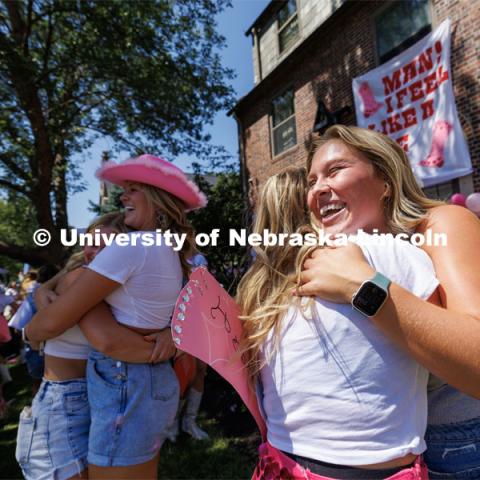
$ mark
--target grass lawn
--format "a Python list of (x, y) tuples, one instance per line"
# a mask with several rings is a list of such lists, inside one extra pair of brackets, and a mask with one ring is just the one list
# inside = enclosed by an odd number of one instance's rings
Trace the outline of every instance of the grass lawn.
[[(161, 451), (159, 474), (159, 479), (250, 479), (255, 465), (257, 447), (260, 442), (260, 437), (256, 430), (253, 420), (240, 402), (237, 396), (225, 382), (213, 373), (208, 373), (205, 398), (198, 424), (210, 434), (210, 441), (198, 442), (182, 432), (176, 444), (165, 443)], [(14, 457), (19, 414), (23, 407), (31, 402), (30, 382), (25, 365), (16, 365), (10, 369), (13, 382), (4, 387), (4, 393), (7, 400), (12, 400), (7, 418), (0, 420), (0, 479), (21, 479), (22, 475)]]
[(31, 403), (31, 381), (26, 369), (26, 365), (19, 365), (9, 368), (13, 381), (4, 386), (4, 396), (7, 401), (11, 401), (6, 418), (0, 420), (0, 478), (5, 479), (19, 479), (23, 478), (21, 472), (15, 459), (15, 454), (16, 438), (19, 415), (24, 406)]

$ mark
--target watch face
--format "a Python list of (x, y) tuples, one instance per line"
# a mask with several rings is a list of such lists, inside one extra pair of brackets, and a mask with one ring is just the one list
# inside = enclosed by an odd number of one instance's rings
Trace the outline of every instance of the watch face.
[(352, 305), (366, 315), (371, 316), (375, 315), (378, 310), (386, 300), (388, 293), (383, 289), (372, 282), (367, 281), (363, 284), (353, 300)]

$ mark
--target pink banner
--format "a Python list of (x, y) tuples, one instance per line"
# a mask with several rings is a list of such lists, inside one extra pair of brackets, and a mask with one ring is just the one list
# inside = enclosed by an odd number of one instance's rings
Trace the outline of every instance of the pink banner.
[(266, 433), (265, 423), (260, 413), (255, 394), (248, 385), (246, 368), (238, 351), (242, 330), (242, 326), (239, 317), (239, 307), (217, 281), (203, 266), (193, 272), (188, 283), (182, 290), (175, 307), (171, 326), (173, 338), (178, 348), (204, 361), (213, 368), (235, 388), (256, 421), (262, 436)]

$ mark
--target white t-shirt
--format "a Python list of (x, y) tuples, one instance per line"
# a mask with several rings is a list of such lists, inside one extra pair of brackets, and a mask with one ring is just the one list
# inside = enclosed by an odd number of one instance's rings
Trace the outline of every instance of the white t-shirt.
[(88, 341), (78, 325), (75, 325), (68, 329), (58, 336), (46, 341), (44, 349), (44, 353), (61, 358), (76, 359), (81, 359), (85, 360), (88, 359), (90, 348)]
[[(273, 345), (272, 331), (261, 352), (268, 362), (261, 372), (263, 391), (263, 407), (268, 429), (268, 441), (278, 449), (305, 457), (340, 465), (357, 465), (378, 463), (401, 457), (409, 453), (419, 454), (426, 449), (424, 440), (427, 418), (427, 386), (428, 372), (380, 331), (369, 318), (356, 311), (350, 304), (336, 304), (316, 298), (315, 303), (316, 318), (305, 319), (296, 307), (291, 307), (283, 319), (279, 349), (269, 360)], [(396, 283), (423, 299), (430, 297), (438, 285), (430, 259), (426, 253), (404, 241), (397, 240), (388, 246), (361, 246), (362, 250), (370, 265)]]
[(182, 271), (179, 256), (170, 246), (163, 245), (143, 246), (139, 241), (138, 244), (125, 246), (113, 244), (104, 248), (88, 266), (88, 268), (122, 285), (104, 299), (111, 306), (112, 312), (118, 322), (130, 326), (143, 328), (160, 329), (169, 325), (174, 306), (182, 286)]

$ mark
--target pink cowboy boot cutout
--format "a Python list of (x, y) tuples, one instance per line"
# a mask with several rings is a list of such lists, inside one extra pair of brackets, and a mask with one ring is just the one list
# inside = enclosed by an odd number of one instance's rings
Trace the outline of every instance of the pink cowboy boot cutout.
[(449, 134), (453, 128), (451, 124), (444, 120), (440, 120), (435, 123), (433, 130), (432, 141), (430, 152), (427, 158), (421, 161), (419, 165), (426, 167), (430, 167), (441, 168), (444, 164), (444, 154), (446, 142)]
[(359, 88), (359, 94), (361, 98), (363, 105), (363, 110), (365, 118), (367, 118), (374, 114), (380, 109), (383, 104), (376, 101), (368, 83), (369, 82), (363, 82)]

